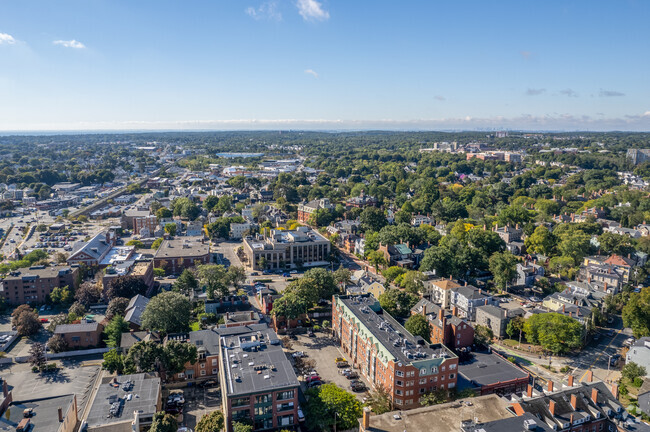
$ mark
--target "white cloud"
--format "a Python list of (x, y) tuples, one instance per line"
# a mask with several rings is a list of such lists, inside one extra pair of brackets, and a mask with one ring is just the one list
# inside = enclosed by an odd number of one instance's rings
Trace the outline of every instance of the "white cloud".
[(282, 20), (282, 15), (277, 9), (277, 3), (274, 1), (268, 1), (263, 3), (257, 8), (251, 6), (245, 9), (245, 13), (252, 17), (253, 19), (258, 20), (262, 20), (262, 19), (279, 21)]
[(306, 74), (312, 75), (315, 78), (319, 78), (319, 74), (315, 71), (312, 69), (307, 69), (303, 72)]
[(321, 3), (315, 0), (298, 0), (296, 4), (298, 8), (299, 14), (307, 21), (324, 21), (330, 19), (330, 13), (324, 10)]
[(445, 97), (441, 95), (437, 95), (433, 97), (435, 98), (434, 99), (438, 100), (439, 101), (446, 101), (446, 97)]
[(528, 88), (526, 92), (526, 95), (531, 96), (536, 96), (545, 93), (546, 89), (544, 88), (538, 88), (540, 89), (532, 88)]
[(563, 90), (562, 89), (559, 93), (568, 97), (578, 97), (578, 93), (572, 89), (568, 88)]
[(0, 45), (5, 44), (9, 44), (9, 45), (17, 43), (13, 36), (10, 35), (5, 33), (0, 33)]
[(86, 48), (84, 44), (78, 41), (74, 40), (54, 40), (53, 44), (62, 46), (68, 48), (81, 49)]
[(625, 96), (625, 94), (621, 92), (617, 91), (608, 90), (600, 89), (599, 96), (602, 97), (618, 97)]

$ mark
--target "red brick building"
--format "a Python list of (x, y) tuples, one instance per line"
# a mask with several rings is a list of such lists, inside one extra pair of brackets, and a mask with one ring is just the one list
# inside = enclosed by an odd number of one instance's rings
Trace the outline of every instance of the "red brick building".
[(411, 314), (421, 314), (427, 318), (431, 329), (430, 337), (431, 343), (440, 343), (454, 349), (459, 349), (468, 347), (472, 345), (474, 341), (474, 328), (464, 319), (457, 316), (455, 307), (450, 310), (446, 310), (435, 304), (425, 299), (421, 299), (411, 310)]
[(3, 295), (7, 304), (13, 305), (45, 303), (48, 296), (54, 288), (68, 286), (72, 293), (77, 287), (79, 267), (61, 266), (46, 267), (42, 266), (34, 266), (29, 268), (22, 268), (11, 272), (5, 279), (0, 282), (0, 295)]
[(70, 349), (79, 348), (85, 348), (96, 347), (100, 344), (102, 334), (104, 327), (102, 324), (95, 322), (83, 322), (78, 324), (61, 324), (56, 327), (54, 334), (62, 336), (67, 343)]
[(382, 311), (377, 300), (368, 294), (356, 296), (333, 296), (332, 325), (333, 331), (350, 363), (354, 365), (371, 383), (375, 388), (381, 386), (389, 391), (394, 406), (398, 409), (409, 409), (419, 407), (421, 397), (425, 394), (441, 389), (447, 390), (457, 387), (458, 357), (443, 344), (429, 344), (420, 337), (413, 336), (391, 316)]
[(209, 244), (205, 242), (204, 237), (175, 237), (177, 238), (164, 240), (154, 256), (154, 268), (164, 268), (167, 274), (180, 274), (186, 268), (194, 267), (197, 262), (201, 264), (206, 264), (210, 262)]

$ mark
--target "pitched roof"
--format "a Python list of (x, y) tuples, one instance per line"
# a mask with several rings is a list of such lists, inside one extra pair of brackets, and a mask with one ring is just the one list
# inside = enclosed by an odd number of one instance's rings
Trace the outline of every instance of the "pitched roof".
[(93, 332), (98, 330), (99, 323), (95, 322), (85, 322), (87, 323), (69, 324), (63, 324), (57, 325), (54, 333), (57, 334), (73, 333), (80, 332)]

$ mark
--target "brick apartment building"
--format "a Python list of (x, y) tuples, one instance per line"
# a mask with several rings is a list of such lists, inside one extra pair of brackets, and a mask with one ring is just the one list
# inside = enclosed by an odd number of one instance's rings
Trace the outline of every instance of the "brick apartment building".
[(71, 291), (77, 288), (79, 267), (61, 266), (46, 267), (42, 266), (34, 266), (29, 268), (24, 268), (18, 269), (10, 273), (5, 279), (0, 282), (0, 292), (4, 297), (7, 304), (13, 305), (45, 303), (48, 296), (54, 288), (67, 286), (70, 287)]
[(232, 422), (239, 420), (253, 421), (254, 430), (273, 429), (294, 429), (298, 423), (298, 397), (299, 383), (292, 367), (286, 356), (276, 333), (265, 324), (250, 325), (215, 329), (219, 336), (219, 345), (221, 366), (219, 374), (222, 385), (222, 411), (225, 417), (225, 432), (232, 432)]
[(83, 322), (76, 324), (62, 324), (57, 326), (54, 333), (56, 335), (61, 335), (67, 343), (70, 349), (79, 348), (97, 347), (101, 341), (102, 334), (104, 327), (102, 324), (95, 322)]
[(472, 345), (474, 341), (474, 328), (465, 320), (457, 316), (457, 309), (446, 310), (435, 304), (425, 299), (421, 299), (411, 310), (411, 314), (421, 314), (428, 320), (431, 331), (430, 336), (431, 343), (443, 344), (454, 349), (459, 349), (468, 347)]
[(143, 237), (152, 237), (158, 228), (157, 219), (156, 215), (149, 215), (147, 216), (142, 216), (133, 218), (133, 233), (136, 235), (140, 235)]
[(323, 198), (318, 200), (314, 200), (306, 203), (302, 203), (298, 204), (298, 213), (297, 220), (300, 222), (308, 222), (311, 215), (319, 210), (332, 211), (335, 207), (328, 198)]
[(167, 274), (180, 274), (184, 269), (192, 267), (198, 262), (201, 264), (206, 264), (210, 262), (209, 244), (201, 237), (175, 237), (177, 238), (164, 240), (154, 256), (154, 268), (164, 268)]
[(381, 386), (389, 391), (394, 406), (399, 409), (412, 409), (420, 406), (420, 396), (439, 389), (451, 389), (457, 386), (458, 357), (443, 344), (429, 344), (420, 337), (413, 336), (390, 315), (382, 311), (377, 300), (370, 295), (348, 296), (333, 296), (332, 324), (333, 330), (349, 360), (372, 384), (376, 388)]

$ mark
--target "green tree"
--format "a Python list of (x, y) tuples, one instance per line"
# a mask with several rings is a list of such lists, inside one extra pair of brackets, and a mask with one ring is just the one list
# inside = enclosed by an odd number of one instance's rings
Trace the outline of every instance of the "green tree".
[(628, 379), (629, 381), (633, 381), (637, 378), (646, 376), (647, 372), (645, 367), (641, 366), (633, 362), (628, 363), (622, 368), (621, 373), (623, 377)]
[(103, 357), (102, 369), (109, 371), (111, 373), (116, 373), (120, 376), (124, 371), (124, 360), (123, 356), (119, 353), (117, 349), (112, 349), (104, 354)]
[(230, 292), (228, 286), (227, 270), (223, 265), (215, 264), (204, 264), (196, 267), (196, 270), (200, 283), (206, 286), (206, 292), (209, 299), (215, 298), (215, 295), (219, 297), (227, 296)]
[(144, 244), (142, 241), (135, 239), (131, 239), (133, 240), (129, 240), (126, 244), (128, 246), (134, 246), (136, 250), (144, 248)]
[(386, 280), (388, 282), (392, 282), (399, 276), (404, 274), (407, 270), (401, 267), (397, 266), (392, 266), (382, 270), (382, 274)]
[(148, 303), (142, 315), (142, 327), (154, 331), (158, 331), (165, 334), (183, 332), (189, 328), (191, 313), (191, 303), (186, 297), (176, 292), (171, 291), (159, 294), (152, 298)]
[(508, 284), (511, 283), (516, 275), (516, 269), (517, 259), (512, 253), (505, 251), (507, 252), (499, 252), (492, 255), (489, 259), (489, 267), (492, 274), (495, 285), (502, 291), (507, 291)]
[(351, 282), (352, 272), (348, 269), (342, 266), (340, 266), (333, 274), (334, 283), (338, 286), (346, 286), (352, 283)]
[(130, 301), (128, 298), (120, 297), (116, 297), (109, 302), (106, 312), (106, 319), (111, 320), (117, 315), (121, 316), (125, 316), (125, 311)]
[(20, 305), (12, 312), (12, 324), (16, 329), (18, 336), (31, 336), (36, 334), (43, 327), (36, 312), (28, 305)]
[(362, 415), (362, 407), (360, 401), (352, 394), (342, 389), (336, 385), (330, 383), (307, 390), (308, 400), (305, 407), (306, 413), (306, 426), (312, 430), (328, 430), (336, 423), (337, 430), (345, 430), (354, 428), (358, 428), (358, 420)]
[(422, 272), (413, 270), (408, 271), (400, 277), (399, 286), (400, 286), (410, 293), (417, 294), (424, 291), (424, 286), (423, 282), (427, 279)]
[(220, 432), (224, 427), (224, 417), (221, 411), (216, 411), (203, 415), (199, 421), (196, 425), (195, 430), (197, 432)]
[(397, 317), (405, 317), (409, 315), (411, 308), (418, 302), (418, 297), (402, 290), (390, 288), (380, 295), (378, 300), (383, 310), (392, 316)]
[(172, 237), (176, 235), (177, 229), (177, 225), (174, 223), (166, 223), (164, 227), (164, 231)]
[(575, 231), (564, 234), (561, 239), (558, 245), (558, 249), (562, 255), (573, 258), (575, 265), (579, 265), (582, 260), (588, 253), (590, 246), (590, 236), (582, 231), (576, 229)]
[(556, 354), (562, 354), (581, 346), (582, 339), (584, 328), (576, 319), (557, 313), (546, 313), (544, 314), (535, 314), (528, 318), (524, 326), (524, 330), (528, 342), (541, 345), (545, 349)]
[(174, 216), (180, 216), (183, 218), (191, 220), (195, 220), (198, 216), (200, 214), (200, 210), (198, 206), (188, 198), (184, 197), (175, 199), (172, 203), (172, 210)]
[(239, 421), (234, 421), (232, 425), (233, 427), (233, 432), (253, 432), (254, 429), (252, 424), (247, 423)]
[(173, 215), (172, 211), (169, 209), (164, 207), (159, 209), (155, 213), (158, 220), (167, 219), (172, 217)]
[(98, 285), (94, 283), (90, 282), (83, 282), (77, 289), (73, 298), (86, 307), (88, 307), (93, 304), (98, 303), (101, 298), (102, 294), (102, 288)]
[(387, 221), (383, 211), (375, 207), (366, 207), (361, 213), (359, 217), (362, 227), (366, 231), (375, 231), (377, 232), (386, 225), (387, 225)]
[(193, 272), (188, 269), (184, 269), (180, 276), (176, 280), (174, 283), (174, 289), (184, 294), (188, 294), (192, 292), (198, 288), (198, 282)]
[(493, 331), (488, 327), (480, 325), (475, 326), (474, 340), (477, 345), (486, 345), (491, 342), (494, 337)]
[(150, 341), (139, 341), (130, 348), (123, 364), (131, 363), (137, 372), (151, 372), (158, 371), (163, 364), (164, 358), (164, 351), (163, 346), (156, 342)]
[(230, 266), (227, 271), (227, 280), (229, 284), (233, 286), (237, 290), (246, 280), (246, 272), (244, 268), (240, 266)]
[(387, 265), (387, 262), (382, 252), (378, 251), (371, 251), (367, 254), (367, 258), (370, 263), (370, 264), (374, 266), (376, 271), (379, 271), (379, 267)]
[(511, 319), (508, 323), (506, 328), (506, 332), (510, 338), (514, 338), (519, 336), (521, 332), (523, 332), (524, 327), (525, 323), (525, 319), (520, 316), (516, 316)]
[(104, 331), (107, 346), (112, 348), (115, 347), (119, 347), (120, 345), (122, 333), (129, 331), (129, 325), (124, 319), (121, 315), (115, 315), (110, 322), (106, 327)]
[(424, 394), (420, 399), (420, 404), (423, 406), (428, 406), (440, 404), (444, 403), (448, 401), (448, 396), (446, 390), (442, 388), (438, 388), (437, 390)]
[(194, 344), (175, 341), (168, 341), (164, 347), (164, 366), (167, 371), (172, 374), (175, 374), (183, 371), (186, 363), (192, 364), (197, 362), (197, 348)]
[(176, 432), (178, 428), (178, 425), (175, 417), (170, 414), (163, 412), (158, 412), (154, 414), (152, 423), (150, 427), (149, 432)]
[(556, 241), (554, 236), (545, 225), (541, 225), (536, 227), (532, 235), (528, 236), (524, 241), (527, 251), (534, 253), (539, 253), (543, 255), (548, 256), (552, 254), (555, 247)]
[(45, 345), (39, 342), (35, 342), (37, 343), (32, 344), (29, 350), (29, 358), (28, 360), (31, 365), (38, 368), (38, 369), (42, 369), (45, 364), (47, 360), (46, 355)]
[(650, 336), (650, 288), (647, 287), (642, 289), (640, 293), (630, 293), (627, 301), (622, 308), (622, 315), (624, 326), (632, 329), (634, 336), (638, 338), (643, 337)]
[(392, 398), (390, 392), (381, 385), (378, 385), (376, 390), (369, 393), (365, 404), (371, 408), (374, 414), (379, 415), (393, 410)]
[(419, 314), (414, 314), (416, 315), (412, 315), (406, 320), (405, 325), (406, 330), (410, 332), (411, 334), (420, 336), (427, 341), (431, 340), (430, 339), (430, 329), (428, 319), (423, 316)]
[(147, 291), (148, 287), (142, 279), (136, 276), (128, 275), (119, 276), (108, 283), (108, 287), (105, 287), (105, 295), (107, 299), (111, 300), (118, 297), (131, 298), (138, 294), (144, 295)]
[[(162, 238), (157, 238), (157, 239), (153, 241), (151, 248), (155, 250), (159, 249), (159, 248), (162, 243), (164, 239)], [(163, 275), (164, 277), (164, 273), (163, 271)]]
[(73, 300), (73, 295), (68, 286), (62, 287), (55, 287), (52, 291), (49, 296), (52, 303), (57, 304), (70, 304)]
[(54, 334), (47, 342), (47, 346), (53, 353), (57, 353), (67, 351), (68, 345), (64, 338), (59, 334)]
[(153, 271), (154, 277), (158, 278), (159, 277), (163, 278), (166, 274), (165, 270), (162, 268), (154, 268)]

